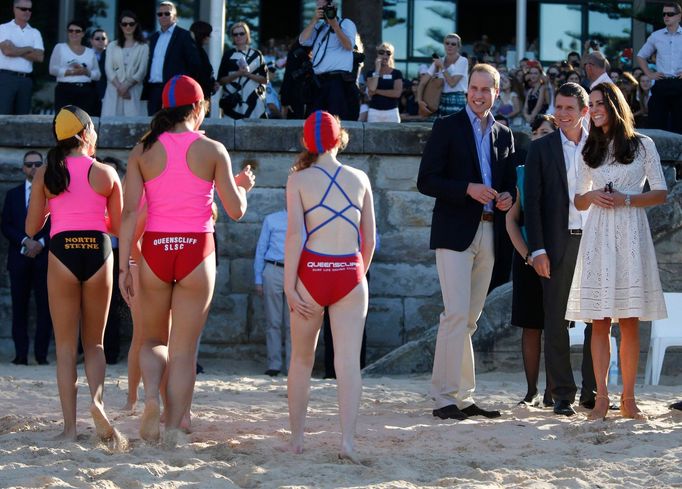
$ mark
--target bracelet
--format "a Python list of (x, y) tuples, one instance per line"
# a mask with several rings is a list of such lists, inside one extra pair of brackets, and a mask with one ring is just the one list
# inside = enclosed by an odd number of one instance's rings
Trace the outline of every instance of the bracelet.
[(631, 197), (628, 193), (625, 197), (624, 204), (627, 207), (631, 207)]
[(530, 257), (531, 259), (531, 254), (532, 253), (528, 252), (525, 257), (524, 261), (526, 265), (530, 266), (529, 261)]

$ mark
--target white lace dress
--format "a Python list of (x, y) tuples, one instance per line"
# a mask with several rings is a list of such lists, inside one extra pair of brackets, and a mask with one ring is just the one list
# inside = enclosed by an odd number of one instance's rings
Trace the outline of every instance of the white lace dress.
[[(642, 320), (655, 320), (667, 317), (652, 237), (644, 208), (619, 206), (611, 209), (592, 206), (584, 227), (566, 312), (566, 319), (587, 321), (610, 317), (615, 322), (620, 318), (636, 317)], [(647, 179), (652, 190), (667, 190), (659, 156), (653, 142), (649, 137), (640, 135), (642, 144), (633, 162), (627, 165), (616, 162), (610, 153), (606, 162), (594, 170), (582, 162), (578, 168), (576, 193), (583, 194), (593, 189), (603, 188), (611, 181), (615, 190), (628, 194), (641, 194)]]

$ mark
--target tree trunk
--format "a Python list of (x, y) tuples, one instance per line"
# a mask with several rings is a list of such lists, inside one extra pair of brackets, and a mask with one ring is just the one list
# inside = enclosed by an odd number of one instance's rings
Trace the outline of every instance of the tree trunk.
[(343, 0), (343, 17), (350, 19), (354, 22), (361, 37), (366, 55), (365, 66), (374, 66), (375, 52), (375, 47), (381, 42), (382, 32), (382, 8), (383, 4), (382, 0)]

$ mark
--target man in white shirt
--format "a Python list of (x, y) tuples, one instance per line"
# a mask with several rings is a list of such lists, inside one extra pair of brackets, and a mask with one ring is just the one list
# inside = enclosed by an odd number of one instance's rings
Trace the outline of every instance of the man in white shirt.
[(14, 19), (0, 26), (0, 114), (30, 114), (33, 83), (31, 76), (33, 69), (33, 62), (42, 62), (44, 58), (44, 49), (42, 37), (39, 31), (31, 27), (28, 23), (32, 13), (32, 2), (28, 0), (13, 0)]
[[(656, 31), (651, 34), (637, 55), (637, 62), (647, 76), (654, 81), (648, 105), (648, 118), (650, 127), (667, 130), (682, 134), (682, 28), (680, 24), (682, 17), (682, 8), (678, 2), (668, 2), (663, 4), (662, 12), (665, 28)], [(656, 73), (650, 70), (647, 61), (655, 52), (656, 58)]]
[(609, 77), (608, 72), (610, 65), (608, 61), (600, 51), (594, 51), (583, 56), (583, 64), (586, 76), (590, 82), (590, 91), (596, 86), (601, 83), (613, 83), (612, 79)]

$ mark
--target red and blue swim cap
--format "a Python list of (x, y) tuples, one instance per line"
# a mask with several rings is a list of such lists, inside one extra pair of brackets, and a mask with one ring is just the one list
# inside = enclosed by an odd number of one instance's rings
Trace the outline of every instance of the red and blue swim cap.
[(313, 113), (307, 118), (304, 124), (304, 143), (307, 150), (312, 153), (322, 154), (332, 149), (337, 146), (341, 135), (341, 130), (339, 122), (334, 116), (327, 112), (319, 110)]
[(164, 87), (162, 94), (162, 106), (164, 109), (192, 105), (197, 102), (203, 100), (204, 96), (202, 88), (195, 80), (188, 76), (184, 75), (176, 75), (169, 80)]

